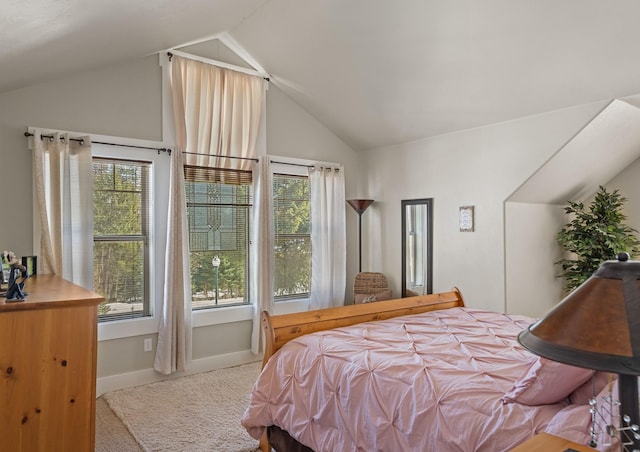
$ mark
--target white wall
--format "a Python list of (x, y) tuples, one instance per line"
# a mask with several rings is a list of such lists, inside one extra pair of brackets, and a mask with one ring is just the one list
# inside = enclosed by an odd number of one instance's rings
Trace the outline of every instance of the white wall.
[[(556, 276), (561, 273), (561, 268), (554, 264), (563, 254), (555, 239), (557, 232), (571, 219), (564, 214), (563, 208), (569, 200), (591, 202), (597, 189), (633, 163), (640, 154), (640, 109), (633, 104), (620, 100), (614, 100), (587, 125), (581, 130), (513, 193), (505, 204), (506, 282), (506, 311), (536, 317), (541, 316), (564, 297), (564, 279)], [(629, 183), (633, 181), (638, 180), (628, 176)], [(540, 285), (541, 279), (550, 283)]]
[[(640, 159), (637, 159), (623, 171), (611, 180), (605, 185), (608, 190), (618, 189), (623, 196), (627, 198), (623, 211), (627, 217), (626, 223), (640, 232)], [(640, 255), (631, 256), (635, 260), (640, 260)]]
[[(555, 239), (557, 233), (570, 219), (564, 212), (564, 205), (530, 203), (509, 202), (505, 204), (505, 243), (509, 246), (505, 248), (506, 302), (507, 312), (539, 317), (555, 306), (566, 294), (563, 289), (563, 279), (556, 276), (560, 273), (560, 268), (552, 264), (562, 257), (562, 252)], [(600, 181), (600, 185), (605, 185), (608, 190), (619, 189), (621, 194), (627, 198), (623, 211), (627, 216), (627, 224), (636, 229), (640, 229), (640, 158), (608, 182)], [(592, 195), (582, 201), (588, 204), (594, 200)], [(605, 150), (601, 153), (606, 156), (609, 150)], [(631, 256), (637, 261), (640, 256)]]
[[(401, 268), (400, 199), (434, 198), (434, 291), (447, 290), (455, 285), (461, 289), (467, 305), (502, 311), (506, 309), (505, 292), (505, 269), (504, 202), (524, 181), (600, 111), (608, 102), (600, 102), (435, 138), (368, 151), (361, 155), (367, 180), (363, 182), (363, 193), (376, 201), (363, 216), (363, 230), (367, 230), (363, 244), (363, 268), (386, 273), (394, 291), (399, 294)], [(458, 223), (459, 206), (475, 205), (475, 232), (459, 232)], [(541, 281), (545, 285), (555, 282)]]
[(161, 140), (161, 100), (158, 95), (161, 88), (160, 70), (155, 57), (145, 59), (77, 75), (26, 88), (0, 94), (0, 163), (3, 169), (3, 192), (11, 191), (12, 197), (3, 196), (3, 213), (0, 217), (0, 247), (13, 250), (18, 256), (32, 254), (32, 221), (31, 152), (27, 150), (27, 142), (23, 134), (28, 126), (32, 126), (152, 140)]
[[(267, 94), (267, 116), (268, 120), (267, 147), (269, 154), (280, 156), (341, 163), (344, 167), (345, 173), (345, 191), (346, 199), (356, 198), (360, 195), (357, 191), (359, 177), (363, 177), (358, 165), (358, 155), (342, 141), (303, 110), (279, 89), (271, 84)], [(347, 249), (346, 302), (350, 303), (352, 299), (353, 280), (358, 270), (358, 247), (357, 214), (349, 207), (345, 206), (347, 223)]]
[(559, 273), (559, 268), (553, 264), (561, 257), (561, 251), (555, 240), (555, 235), (567, 221), (562, 206), (543, 204), (507, 202), (505, 206), (505, 244), (506, 312), (538, 318), (563, 298), (563, 281), (555, 276)]

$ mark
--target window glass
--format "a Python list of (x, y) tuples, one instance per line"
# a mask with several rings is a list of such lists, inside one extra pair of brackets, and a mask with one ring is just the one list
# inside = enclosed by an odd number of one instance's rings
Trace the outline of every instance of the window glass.
[(94, 158), (92, 166), (93, 175), (94, 267), (94, 291), (105, 297), (105, 302), (99, 306), (99, 321), (104, 321), (147, 316), (151, 315), (151, 310), (149, 297), (150, 199), (151, 163), (112, 159)]
[(274, 294), (275, 300), (279, 301), (287, 299), (307, 297), (310, 291), (311, 269), (311, 247), (310, 198), (308, 177), (285, 174), (273, 174), (273, 195), (275, 246), (275, 261)]
[(252, 198), (251, 173), (247, 172), (209, 168), (185, 167), (185, 187), (189, 236), (191, 284), (194, 310), (200, 309), (249, 303), (249, 263), (250, 217)]

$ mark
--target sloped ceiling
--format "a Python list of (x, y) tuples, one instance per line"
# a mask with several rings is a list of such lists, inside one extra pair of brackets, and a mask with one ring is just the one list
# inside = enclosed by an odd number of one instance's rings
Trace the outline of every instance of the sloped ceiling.
[(0, 0), (0, 92), (89, 69), (97, 68), (118, 62), (141, 58), (176, 45), (234, 28), (266, 0), (41, 0)]
[(640, 2), (633, 0), (404, 0), (397, 2), (384, 0), (94, 0), (86, 3), (80, 0), (0, 0), (0, 92), (81, 70), (151, 54), (225, 31), (268, 71), (276, 85), (356, 150), (369, 149), (478, 127), (581, 104), (618, 98), (640, 93), (640, 63), (636, 47), (640, 39)]
[(640, 108), (619, 100), (614, 100), (607, 107), (579, 132), (520, 187), (507, 201), (512, 202), (565, 205), (569, 200), (583, 200), (597, 191), (599, 185), (603, 185), (640, 157)]

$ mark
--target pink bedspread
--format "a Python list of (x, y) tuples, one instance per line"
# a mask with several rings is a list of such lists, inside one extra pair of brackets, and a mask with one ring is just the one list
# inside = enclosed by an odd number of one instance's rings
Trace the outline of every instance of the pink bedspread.
[[(563, 431), (565, 437), (581, 442), (587, 441), (588, 409), (564, 402), (552, 405), (528, 406), (517, 403), (505, 404), (500, 400), (535, 357), (517, 343), (516, 335), (533, 321), (529, 318), (466, 308), (453, 308), (444, 310), (357, 325), (303, 336), (288, 343), (266, 364), (253, 389), (249, 406), (242, 419), (242, 424), (253, 437), (259, 439), (265, 426), (277, 425), (299, 441), (316, 451), (507, 451), (552, 424)], [(558, 427), (557, 422), (580, 426), (576, 429)]]

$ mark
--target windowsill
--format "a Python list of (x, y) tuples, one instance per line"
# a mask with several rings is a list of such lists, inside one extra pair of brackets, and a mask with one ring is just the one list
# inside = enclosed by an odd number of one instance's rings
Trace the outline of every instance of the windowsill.
[[(158, 333), (158, 319), (154, 317), (148, 317), (146, 318), (130, 319), (99, 323), (98, 326), (98, 341), (109, 340)], [(198, 327), (251, 320), (252, 318), (252, 305), (224, 307), (195, 311), (192, 312), (192, 327)]]
[(220, 307), (193, 311), (192, 316), (192, 327), (199, 327), (250, 320), (252, 319), (253, 305), (243, 305), (239, 306)]
[(158, 322), (156, 318), (152, 317), (147, 317), (141, 318), (114, 321), (98, 323), (98, 341), (110, 340), (119, 338), (130, 337), (148, 334), (155, 334), (158, 330)]
[(282, 301), (274, 303), (274, 315), (278, 315), (294, 313), (300, 312), (308, 310), (310, 300), (307, 298), (303, 299)]
[[(213, 308), (193, 312), (192, 323), (193, 327), (199, 327), (227, 323), (251, 320), (253, 315), (253, 305), (236, 306)], [(274, 314), (276, 315), (300, 312), (308, 309), (309, 303), (309, 299), (288, 300), (275, 303)]]
[[(121, 338), (138, 336), (148, 334), (157, 334), (158, 330), (158, 320), (152, 316), (148, 318), (124, 320), (100, 323), (98, 325), (98, 341), (117, 339)], [(194, 328), (229, 323), (245, 321), (251, 320), (253, 315), (253, 305), (242, 305), (199, 310), (192, 313), (192, 325)], [(308, 310), (309, 299), (302, 299), (298, 300), (288, 300), (275, 303), (274, 314), (279, 315), (299, 312)]]

